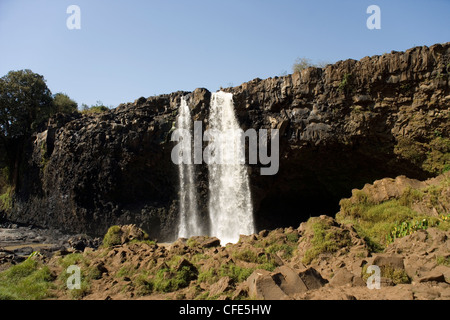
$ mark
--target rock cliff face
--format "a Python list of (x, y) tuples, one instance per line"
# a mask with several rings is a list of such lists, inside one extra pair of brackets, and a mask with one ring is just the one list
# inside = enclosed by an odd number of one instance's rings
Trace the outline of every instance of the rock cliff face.
[[(340, 198), (351, 196), (351, 190), (385, 177), (407, 176), (411, 178), (423, 179), (436, 175), (449, 167), (450, 67), (450, 43), (446, 43), (355, 60), (340, 61), (324, 68), (308, 68), (300, 73), (263, 80), (257, 79), (223, 91), (233, 92), (237, 117), (243, 129), (276, 128), (280, 130), (280, 171), (274, 176), (261, 176), (257, 165), (251, 165), (249, 169), (257, 229), (297, 225), (311, 216), (337, 213)], [(46, 131), (37, 133), (30, 142), (28, 166), (8, 218), (14, 221), (58, 228), (70, 232), (84, 232), (95, 235), (104, 234), (110, 225), (135, 223), (160, 240), (172, 240), (176, 233), (178, 210), (178, 185), (177, 166), (172, 163), (170, 156), (174, 144), (170, 139), (181, 95), (188, 95), (194, 119), (203, 121), (206, 129), (210, 94), (207, 89), (197, 89), (193, 92), (180, 92), (148, 98), (140, 98), (133, 103), (121, 104), (115, 109), (99, 115), (58, 117), (50, 120)], [(207, 180), (207, 165), (197, 165), (197, 171), (202, 213), (206, 220)]]

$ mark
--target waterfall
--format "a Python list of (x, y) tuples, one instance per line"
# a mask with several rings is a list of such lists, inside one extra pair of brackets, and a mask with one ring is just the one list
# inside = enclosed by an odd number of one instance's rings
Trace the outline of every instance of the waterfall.
[(188, 238), (192, 236), (203, 235), (202, 225), (199, 216), (197, 197), (194, 165), (192, 159), (192, 151), (191, 147), (192, 137), (192, 117), (185, 97), (182, 97), (178, 116), (176, 122), (176, 128), (184, 131), (181, 139), (185, 139), (188, 141), (181, 141), (178, 156), (186, 160), (178, 163), (179, 173), (180, 191), (179, 198), (180, 202), (179, 211), (179, 216), (178, 237)]
[(220, 154), (221, 163), (208, 163), (209, 181), (209, 215), (211, 226), (211, 230), (210, 234), (220, 239), (223, 246), (228, 242), (235, 243), (239, 240), (239, 234), (249, 235), (255, 232), (253, 217), (253, 211), (247, 169), (245, 165), (245, 157), (243, 160), (240, 152), (242, 130), (240, 128), (235, 115), (232, 94), (220, 91), (212, 94), (211, 100), (209, 120), (209, 130), (219, 132), (220, 136), (220, 143), (216, 144), (214, 152), (216, 156)]

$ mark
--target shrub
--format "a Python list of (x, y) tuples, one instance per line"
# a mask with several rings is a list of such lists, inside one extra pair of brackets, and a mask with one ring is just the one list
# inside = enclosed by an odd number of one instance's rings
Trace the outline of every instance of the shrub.
[(302, 58), (298, 58), (296, 59), (292, 68), (293, 68), (293, 72), (301, 72), (301, 71), (314, 66), (314, 65), (311, 60), (311, 59), (303, 57)]
[(97, 101), (96, 105), (92, 105), (90, 108), (88, 105), (84, 104), (83, 103), (81, 113), (84, 114), (96, 114), (105, 112), (110, 110), (108, 107), (104, 106), (102, 102), (101, 101)]
[(64, 113), (72, 113), (77, 111), (78, 106), (76, 102), (70, 98), (67, 94), (63, 93), (56, 93), (53, 97), (53, 102), (55, 110), (55, 112)]

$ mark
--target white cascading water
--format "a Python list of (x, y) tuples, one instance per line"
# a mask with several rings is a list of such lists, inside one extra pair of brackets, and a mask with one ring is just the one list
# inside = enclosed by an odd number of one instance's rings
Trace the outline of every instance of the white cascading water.
[(240, 234), (247, 235), (255, 233), (252, 204), (247, 169), (240, 153), (239, 152), (241, 144), (241, 131), (237, 121), (234, 110), (233, 97), (231, 93), (220, 92), (212, 93), (209, 120), (209, 130), (215, 130), (221, 134), (220, 145), (221, 158), (226, 164), (208, 164), (209, 178), (209, 214), (211, 226), (211, 230), (210, 234), (220, 239), (222, 244), (231, 243), (236, 243), (239, 239)]
[(192, 135), (192, 117), (185, 97), (182, 97), (176, 124), (176, 129), (184, 129), (185, 135), (180, 139), (189, 139), (189, 143), (180, 143), (181, 147), (178, 156), (182, 158), (184, 157), (182, 156), (188, 154), (191, 161), (187, 164), (182, 162), (178, 165), (179, 169), (180, 191), (179, 223), (178, 232), (178, 237), (187, 238), (203, 234), (202, 225), (200, 221), (197, 201), (197, 197), (194, 165), (192, 159), (192, 151), (191, 147)]

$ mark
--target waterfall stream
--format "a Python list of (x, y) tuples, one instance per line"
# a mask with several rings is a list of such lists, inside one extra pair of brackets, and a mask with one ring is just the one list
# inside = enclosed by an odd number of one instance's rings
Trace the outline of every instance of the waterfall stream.
[(242, 129), (241, 131), (237, 120), (235, 114), (232, 94), (220, 91), (212, 94), (211, 100), (209, 120), (209, 130), (220, 132), (220, 143), (215, 145), (220, 147), (220, 150), (214, 150), (216, 155), (220, 154), (221, 163), (212, 163), (208, 164), (209, 179), (209, 215), (211, 226), (210, 234), (220, 239), (223, 246), (228, 242), (235, 243), (239, 240), (239, 234), (249, 235), (255, 232), (253, 217), (253, 208), (251, 198), (249, 183), (249, 179), (245, 162), (240, 152)]
[[(203, 154), (208, 167), (209, 193), (208, 207), (210, 224), (209, 234), (220, 239), (222, 244), (238, 242), (240, 234), (247, 235), (255, 233), (252, 203), (247, 170), (241, 142), (243, 132), (240, 128), (235, 114), (232, 94), (220, 91), (212, 94), (208, 122), (210, 127), (205, 132), (204, 140), (209, 141), (208, 145)], [(178, 150), (176, 153), (179, 170), (180, 196), (178, 237), (186, 238), (205, 234), (206, 222), (201, 221), (199, 214), (195, 175), (195, 169), (192, 157), (193, 153), (192, 146), (193, 139), (192, 120), (191, 114), (185, 97), (182, 97), (175, 128), (181, 132)]]
[(177, 129), (184, 130), (181, 139), (185, 139), (188, 141), (181, 141), (178, 156), (187, 160), (179, 162), (180, 199), (178, 237), (188, 238), (192, 236), (203, 235), (203, 225), (199, 218), (194, 165), (192, 161), (192, 150), (191, 146), (192, 138), (192, 117), (185, 97), (182, 97), (176, 124)]

